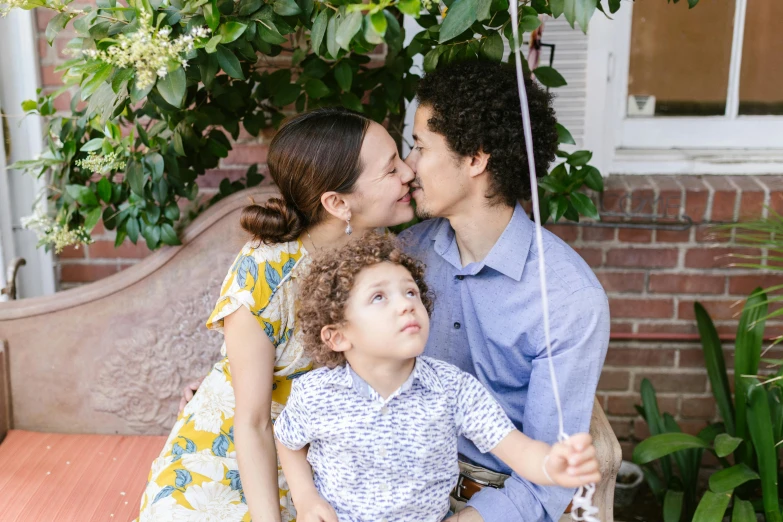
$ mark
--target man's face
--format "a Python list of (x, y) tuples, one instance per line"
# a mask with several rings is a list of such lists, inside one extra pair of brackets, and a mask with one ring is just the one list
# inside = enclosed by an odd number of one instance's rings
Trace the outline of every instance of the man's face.
[(460, 202), (464, 201), (468, 187), (468, 174), (466, 168), (471, 158), (460, 158), (450, 149), (444, 136), (431, 131), (428, 126), (428, 121), (432, 115), (432, 107), (420, 105), (416, 110), (413, 130), (414, 146), (405, 161), (414, 172), (415, 177), (411, 184), (412, 195), (416, 203), (416, 215), (423, 220), (435, 217), (448, 217)]

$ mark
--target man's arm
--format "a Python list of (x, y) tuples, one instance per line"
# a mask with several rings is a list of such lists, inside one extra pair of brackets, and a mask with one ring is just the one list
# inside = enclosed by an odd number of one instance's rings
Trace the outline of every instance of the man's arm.
[[(561, 301), (561, 305), (551, 313), (552, 360), (563, 410), (565, 434), (589, 431), (590, 422), (595, 392), (608, 345), (609, 335), (609, 313), (607, 297), (601, 288), (588, 287), (577, 291)], [(483, 522), (556, 521), (561, 515), (575, 492), (571, 489), (537, 486), (512, 473), (502, 489), (486, 488), (474, 496), (467, 504), (477, 512), (466, 511), (459, 522), (485, 521)], [(533, 364), (523, 419), (523, 431), (529, 437), (551, 444), (557, 441), (559, 430), (557, 413), (548, 363), (545, 342), (542, 335)]]

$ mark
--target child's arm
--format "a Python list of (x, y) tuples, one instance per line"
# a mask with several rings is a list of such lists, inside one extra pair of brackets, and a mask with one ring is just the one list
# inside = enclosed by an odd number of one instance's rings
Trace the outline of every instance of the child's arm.
[(600, 473), (590, 435), (584, 433), (571, 436), (567, 441), (558, 443), (551, 447), (545, 443), (533, 440), (517, 430), (513, 430), (496, 446), (491, 451), (515, 472), (522, 477), (532, 482), (542, 485), (558, 485), (563, 487), (572, 488), (600, 481)]
[(276, 441), (278, 456), (290, 490), (292, 499), (297, 510), (297, 520), (301, 522), (339, 522), (334, 510), (319, 494), (315, 486), (312, 476), (312, 469), (307, 460), (307, 446), (297, 450), (289, 449), (278, 440)]

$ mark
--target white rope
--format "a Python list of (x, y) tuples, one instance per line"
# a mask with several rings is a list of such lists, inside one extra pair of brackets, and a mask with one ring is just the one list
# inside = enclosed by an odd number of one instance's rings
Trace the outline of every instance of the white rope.
[[(517, 0), (511, 0), (510, 4), (513, 39), (512, 50), (515, 56), (517, 82), (520, 101), (524, 135), (528, 163), (538, 257), (540, 287), (543, 313), (543, 322), (548, 363), (555, 402), (557, 409), (559, 431), (557, 440), (564, 441), (569, 437), (564, 430), (564, 422), (562, 409), (552, 356), (549, 317), (549, 309), (545, 269), (545, 262), (536, 170), (535, 169), (533, 141), (528, 102), (524, 79), (521, 52), (521, 43), (518, 32), (518, 9)], [(596, 516), (598, 509), (593, 505), (592, 498), (595, 491), (595, 483), (580, 487), (573, 499), (571, 515), (573, 520), (580, 522), (600, 522)]]

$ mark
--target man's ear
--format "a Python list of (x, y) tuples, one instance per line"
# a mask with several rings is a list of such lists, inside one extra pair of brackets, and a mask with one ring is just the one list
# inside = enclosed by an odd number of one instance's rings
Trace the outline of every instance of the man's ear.
[(351, 344), (340, 328), (336, 325), (327, 325), (322, 328), (321, 333), (321, 338), (324, 344), (325, 344), (332, 350), (336, 352), (345, 352), (351, 348)]
[(486, 153), (481, 149), (473, 155), (470, 159), (469, 168), (469, 173), (470, 177), (475, 177), (480, 175), (486, 172), (490, 155)]

